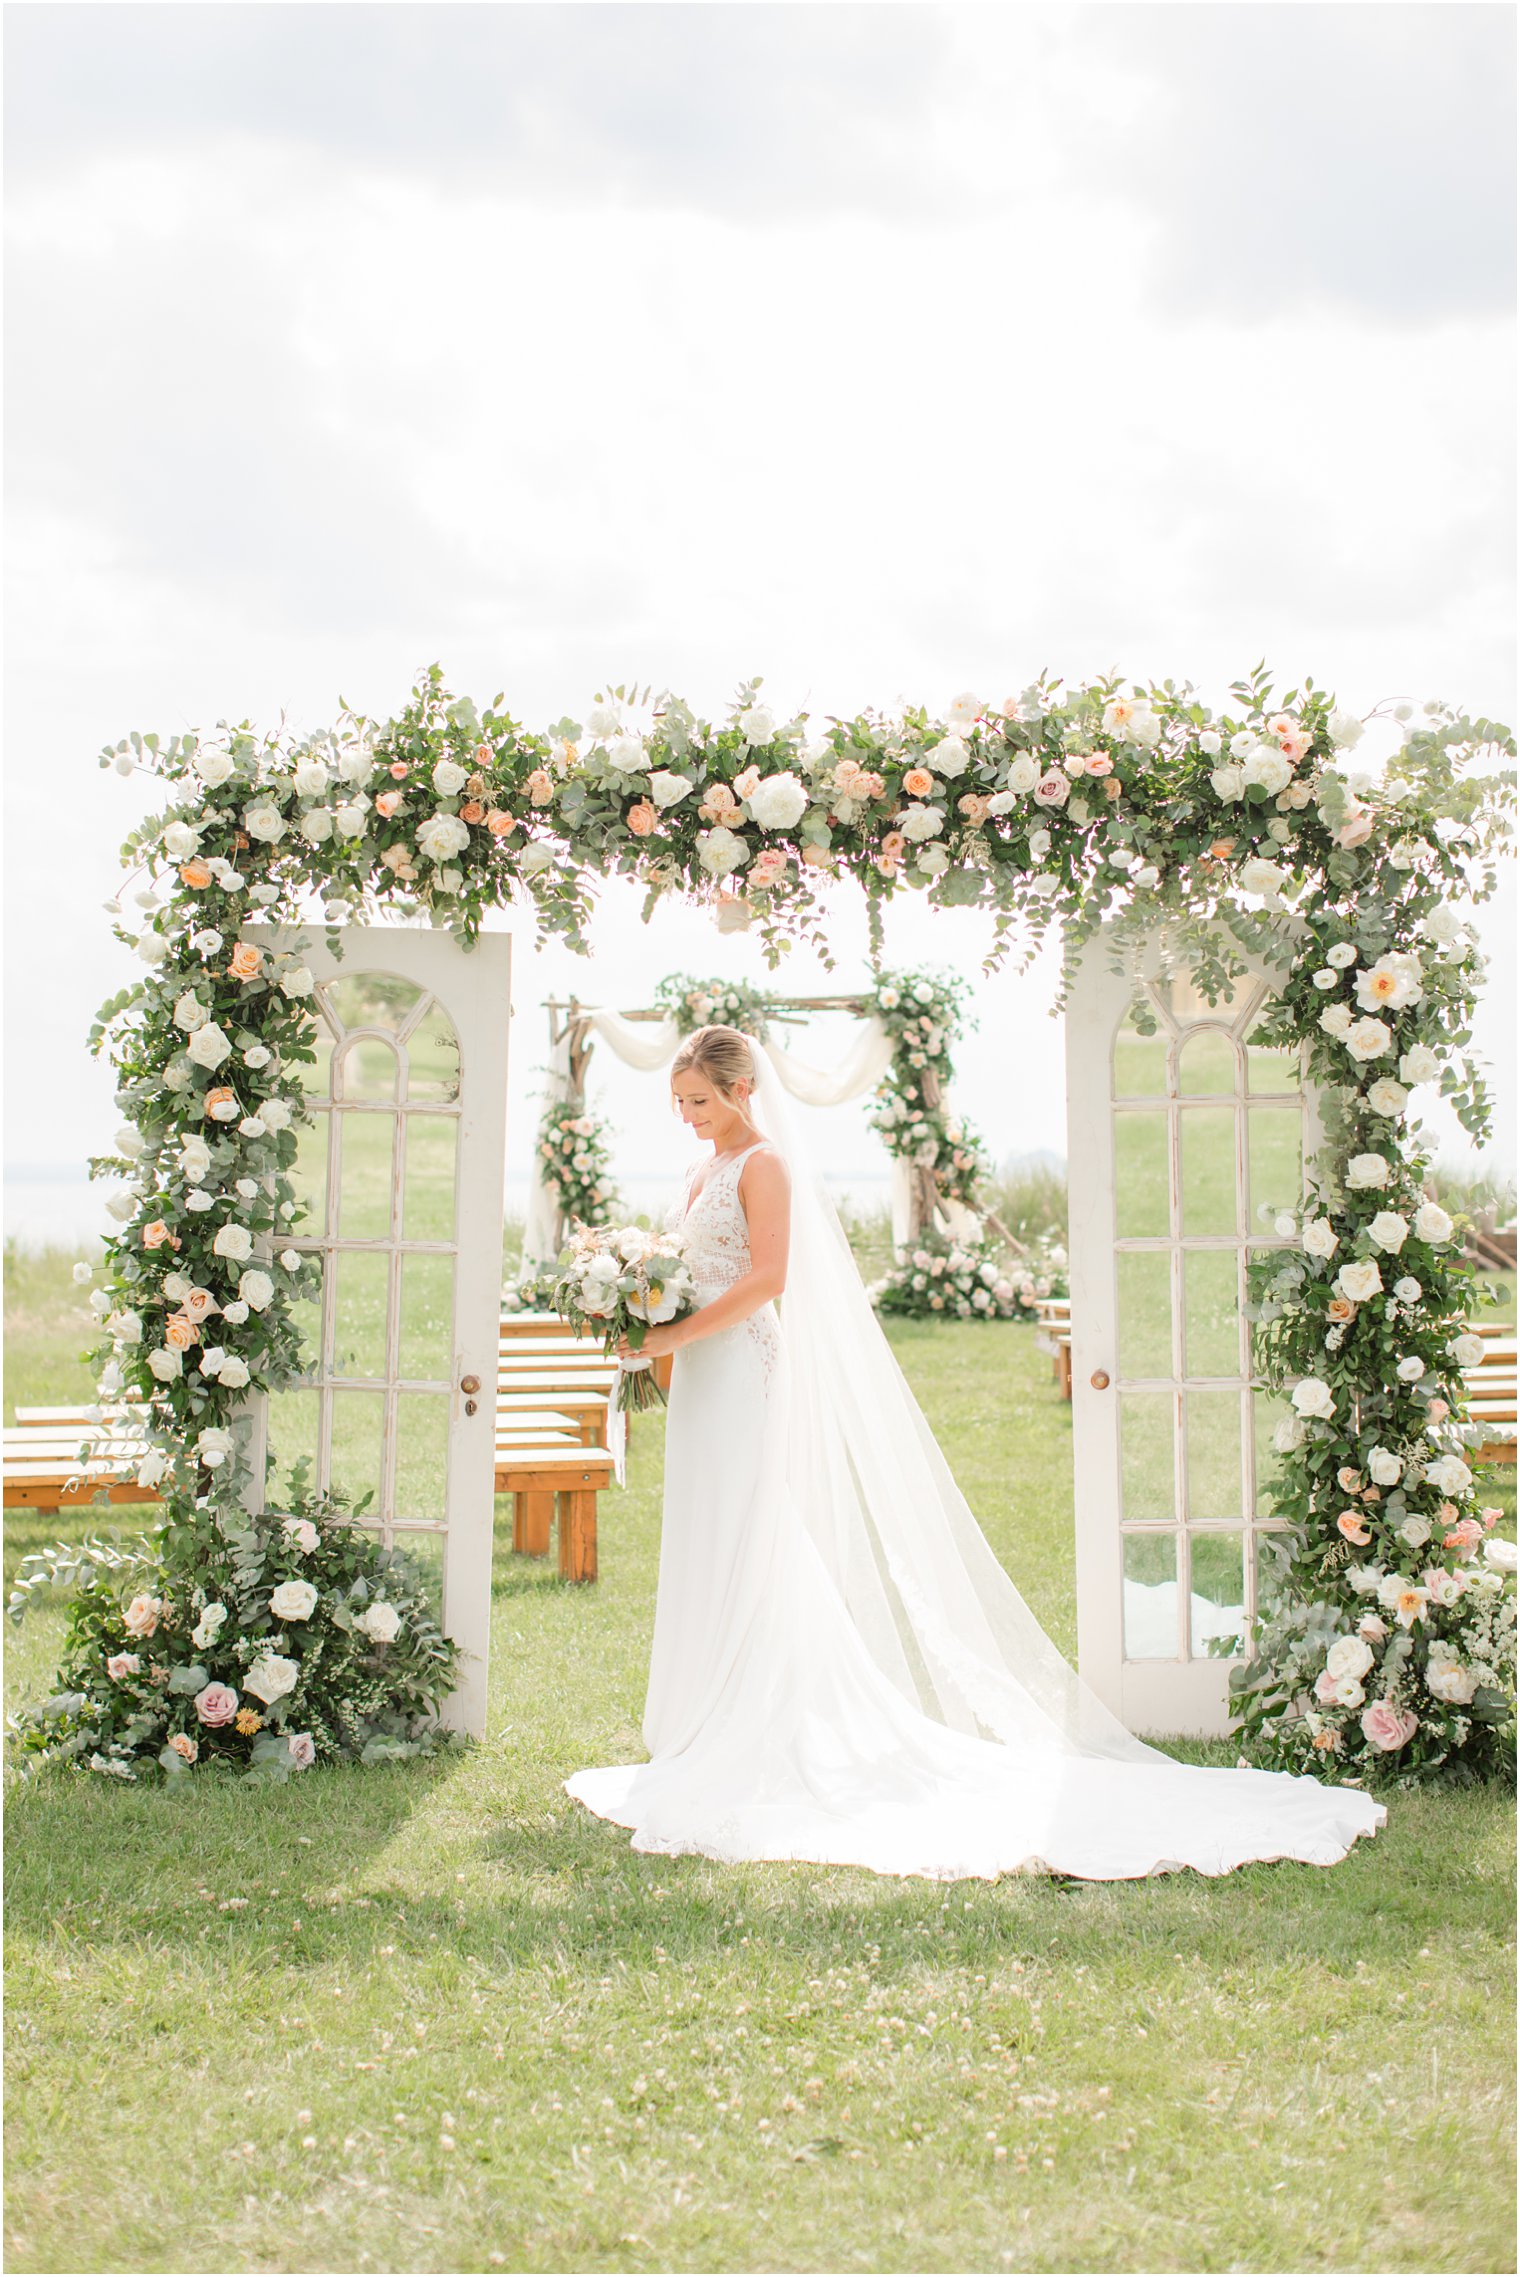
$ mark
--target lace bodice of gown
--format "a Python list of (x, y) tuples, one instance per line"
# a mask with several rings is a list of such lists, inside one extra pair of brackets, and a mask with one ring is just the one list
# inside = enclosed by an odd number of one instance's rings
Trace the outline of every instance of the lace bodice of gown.
[[(672, 1211), (671, 1222), (684, 1234), (686, 1259), (692, 1275), (699, 1309), (750, 1271), (752, 1264), (747, 1222), (738, 1191), (743, 1166), (765, 1142), (761, 1141), (711, 1166), (699, 1192), (692, 1198), (698, 1165), (689, 1171), (683, 1204)], [(767, 1301), (734, 1329), (719, 1334), (746, 1333), (762, 1355), (767, 1380), (772, 1372), (781, 1338), (775, 1306)]]

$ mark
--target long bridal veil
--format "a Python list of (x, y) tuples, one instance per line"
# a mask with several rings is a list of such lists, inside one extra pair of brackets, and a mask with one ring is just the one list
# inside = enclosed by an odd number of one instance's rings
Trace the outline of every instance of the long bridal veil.
[(1168, 1764), (1174, 1760), (1131, 1734), (1058, 1651), (993, 1553), (956, 1483), (876, 1318), (831, 1197), (815, 1165), (766, 1048), (751, 1046), (756, 1066), (755, 1121), (787, 1163), (793, 1188), (790, 1251), (781, 1314), (789, 1352), (788, 1480), (795, 1499), (873, 1660), (910, 1700), (945, 1725), (1031, 1750)]

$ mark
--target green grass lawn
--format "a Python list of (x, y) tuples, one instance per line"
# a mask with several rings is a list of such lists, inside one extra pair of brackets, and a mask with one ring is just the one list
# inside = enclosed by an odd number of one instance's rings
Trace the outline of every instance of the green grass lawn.
[[(9, 1824), (9, 2266), (11, 2270), (1500, 2270), (1512, 2268), (1513, 1808), (1502, 1791), (1393, 1796), (1388, 1827), (1333, 1869), (1264, 1863), (1215, 1882), (1188, 1873), (1128, 1884), (910, 1884), (856, 1871), (641, 1858), (560, 1791), (570, 1769), (636, 1755), (659, 1540), (660, 1426), (636, 1422), (629, 1490), (604, 1502), (601, 1583), (576, 1591), (497, 1541), (491, 1732), (483, 1746), (451, 1762), (308, 1773), (281, 1790), (134, 1790), (62, 1775), (11, 1792)], [(898, 1323), (892, 1340), (995, 1546), (1062, 1649), (1073, 1651), (1069, 1420), (1027, 1326)], [(11, 1261), (9, 1400), (85, 1394), (83, 1310), (60, 1259)], [(63, 1624), (53, 1607), (10, 1634), (11, 1704), (47, 1685)], [(56, 1523), (8, 1525), (8, 1567)], [(1201, 1762), (1234, 1760), (1224, 1743), (1178, 1750)]]

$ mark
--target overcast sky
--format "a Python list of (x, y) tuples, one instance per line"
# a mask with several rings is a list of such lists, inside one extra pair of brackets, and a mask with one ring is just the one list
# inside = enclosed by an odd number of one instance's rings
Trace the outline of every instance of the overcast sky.
[[(1212, 700), (1264, 654), (1286, 683), (1310, 673), (1353, 707), (1436, 695), (1513, 722), (1513, 11), (1502, 5), (851, 6), (25, 5), (6, 8), (8, 541), (8, 1168), (81, 1165), (114, 1128), (109, 1076), (82, 1049), (90, 1014), (127, 968), (101, 910), (145, 786), (96, 772), (95, 752), (133, 726), (166, 734), (228, 718), (318, 726), (346, 699), (384, 718), (434, 657), (455, 685), (542, 725), (618, 678), (673, 686), (709, 712), (757, 671), (783, 709), (1008, 693), (1041, 668), (1192, 678)], [(609, 896), (591, 966), (557, 952), (519, 957), (508, 1168), (526, 1169), (548, 987), (628, 1006), (672, 968), (765, 975), (754, 950), (688, 912), (639, 928), (636, 897)], [(1064, 1146), (1061, 1043), (1048, 970), (984, 987), (958, 1095), (1001, 1154)], [(656, 1167), (669, 1135), (657, 1084), (605, 1074), (632, 1170)], [(891, 955), (976, 963), (985, 923), (909, 909), (888, 935)], [(1499, 1067), (1506, 1152), (1515, 1126), (1507, 1021), (1492, 1012), (1481, 1037)], [(875, 1145), (856, 1110), (829, 1120), (838, 1165), (870, 1166)], [(836, 987), (863, 977), (864, 925), (840, 898)], [(1495, 954), (1513, 963), (1513, 892), (1484, 925)], [(801, 955), (778, 978), (805, 989), (825, 977)]]

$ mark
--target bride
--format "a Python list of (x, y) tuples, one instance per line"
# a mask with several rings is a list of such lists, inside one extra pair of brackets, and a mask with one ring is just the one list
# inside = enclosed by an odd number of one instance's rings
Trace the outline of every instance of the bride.
[(565, 1789), (599, 1816), (632, 1830), (635, 1850), (739, 1860), (827, 1861), (934, 1879), (1048, 1872), (1106, 1881), (1190, 1868), (1216, 1876), (1251, 1860), (1289, 1858), (1328, 1866), (1384, 1823), (1387, 1809), (1361, 1790), (1282, 1773), (1183, 1765), (1130, 1734), (1057, 1651), (997, 1561), (964, 1501), (873, 1314), (831, 1199), (807, 1160), (770, 1059), (738, 1030), (711, 1025), (686, 1038), (672, 1065), (672, 1093), (686, 1124), (713, 1149), (690, 1173), (679, 1213), (699, 1309), (648, 1334), (644, 1355), (673, 1354), (657, 1606), (643, 1731), (649, 1763), (578, 1771)]

